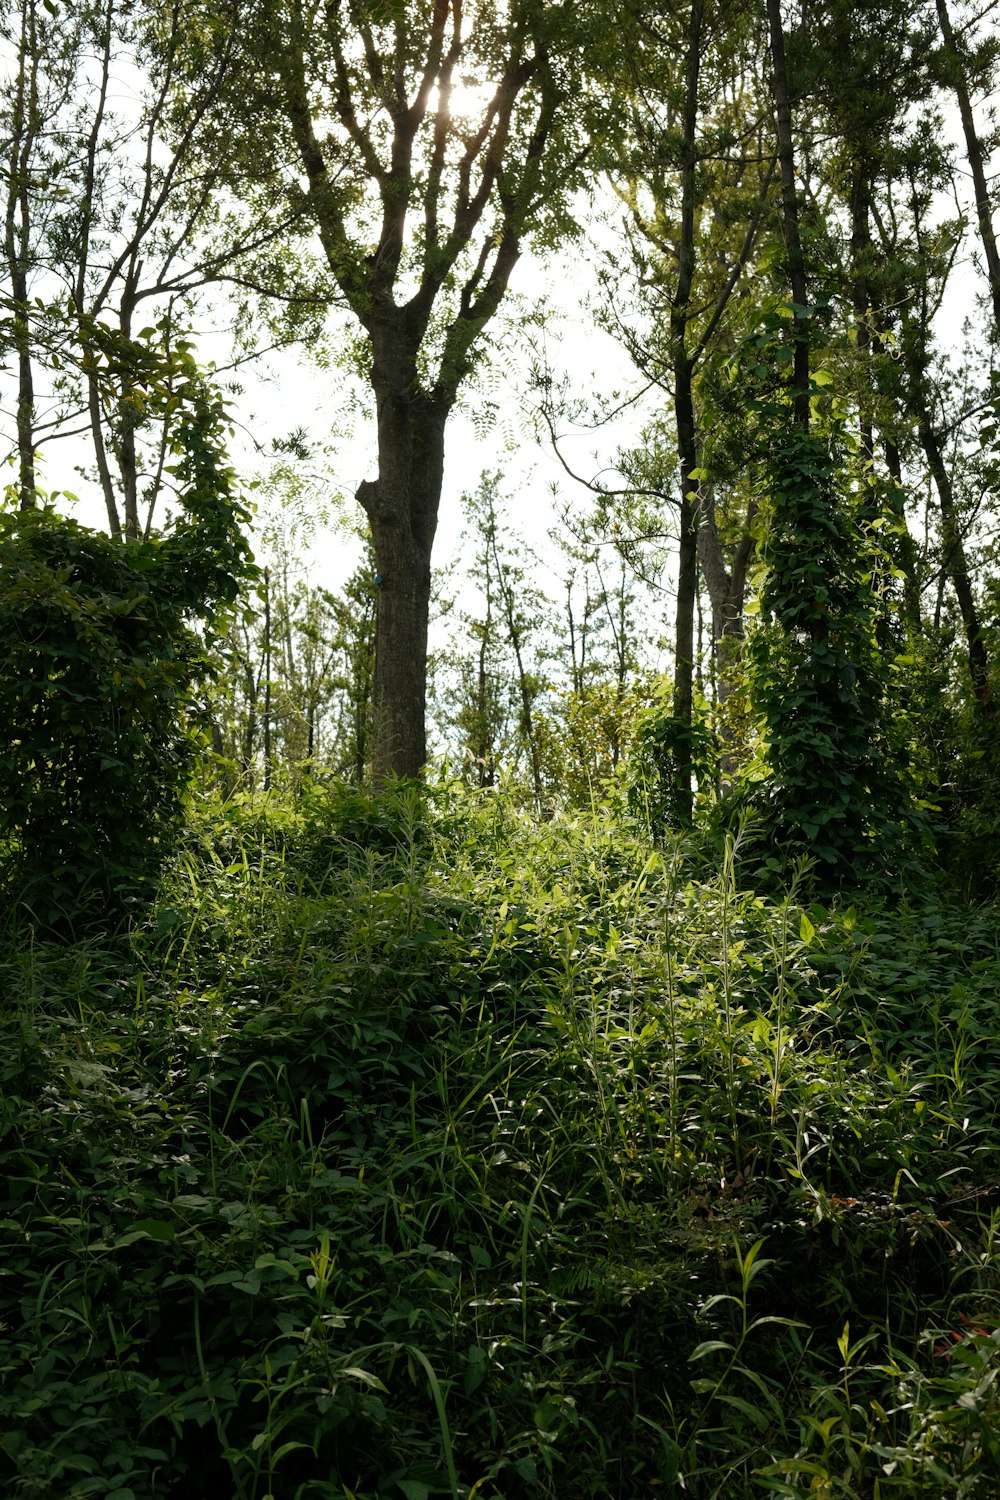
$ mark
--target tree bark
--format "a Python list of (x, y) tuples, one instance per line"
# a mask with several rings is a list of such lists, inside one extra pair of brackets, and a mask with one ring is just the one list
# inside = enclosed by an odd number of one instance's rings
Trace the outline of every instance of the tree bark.
[(780, 0), (767, 0), (767, 10), (772, 67), (772, 82), (782, 194), (782, 220), (787, 262), (787, 273), (794, 311), (793, 380), (793, 410), (796, 424), (806, 431), (810, 425), (810, 369), (808, 315), (808, 294), (804, 259), (798, 220), (798, 190), (796, 181), (790, 92), (787, 72)]
[(900, 527), (897, 546), (898, 560), (903, 577), (903, 614), (908, 634), (913, 641), (919, 640), (924, 632), (921, 612), (917, 549), (916, 544), (907, 524), (901, 457), (897, 443), (886, 438), (884, 445), (886, 466), (893, 488), (892, 508), (894, 516)]
[(867, 277), (867, 261), (871, 246), (871, 230), (870, 221), (872, 172), (868, 161), (856, 163), (851, 195), (852, 300), (855, 318), (855, 330), (860, 366), (859, 421), (859, 440), (862, 454), (867, 466), (867, 482), (873, 477), (874, 446), (872, 402), (871, 349), (871, 293)]
[(373, 778), (382, 785), (389, 777), (417, 777), (426, 761), (426, 663), (431, 581), (431, 557), (437, 522), (443, 476), (444, 432), (452, 401), (422, 392), (417, 385), (415, 357), (406, 347), (405, 332), (400, 326), (404, 310), (392, 309), (371, 326), (374, 357), (371, 377), (377, 405), (378, 479), (363, 481), (355, 495), (368, 517), (374, 546), (378, 588), (374, 689)]
[(263, 717), (264, 773), (264, 791), (270, 791), (272, 783), (272, 679), (271, 594), (269, 570), (265, 568), (263, 574), (264, 622), (264, 694)]
[(32, 201), (30, 184), (39, 120), (38, 76), (39, 58), (33, 7), (22, 13), (11, 127), (13, 138), (9, 144), (9, 179), (5, 218), (5, 251), (13, 304), (12, 341), (17, 354), (18, 386), (16, 413), (19, 506), (22, 511), (36, 507), (37, 498), (34, 450), (34, 393), (28, 279), (31, 256)]
[(904, 361), (907, 378), (906, 407), (917, 428), (918, 441), (924, 453), (940, 505), (943, 570), (951, 580), (965, 630), (969, 668), (977, 712), (985, 719), (994, 713), (986, 643), (971, 581), (950, 472), (944, 459), (925, 384), (925, 357), (921, 353), (924, 331), (917, 328), (912, 319), (904, 322)]
[(747, 573), (756, 546), (751, 532), (757, 508), (755, 500), (748, 507), (743, 534), (734, 550), (731, 567), (727, 564), (716, 521), (714, 501), (710, 484), (702, 488), (700, 521), (698, 531), (698, 552), (701, 569), (708, 591), (712, 614), (712, 641), (716, 661), (719, 702), (723, 703), (730, 692), (720, 648), (726, 641), (738, 641), (743, 635), (743, 615)]
[[(689, 26), (684, 109), (680, 240), (677, 281), (671, 305), (670, 321), (675, 425), (680, 476), (678, 579), (676, 600), (672, 716), (690, 728), (693, 717), (694, 658), (694, 626), (698, 577), (698, 481), (692, 477), (699, 464), (693, 385), (695, 362), (687, 350), (688, 319), (695, 264), (695, 233), (698, 97), (704, 0), (692, 0)], [(690, 736), (679, 735), (676, 742), (677, 813), (683, 824), (691, 821), (693, 800), (691, 745)]]
[(1000, 254), (993, 225), (991, 200), (987, 180), (983, 146), (977, 133), (965, 71), (951, 22), (946, 0), (936, 0), (936, 7), (944, 45), (950, 82), (958, 102), (966, 144), (966, 151), (975, 191), (977, 219), (985, 258), (994, 316), (994, 334), (1000, 336)]
[(937, 435), (925, 411), (920, 421), (918, 435), (938, 494), (942, 519), (943, 566), (951, 580), (965, 629), (969, 667), (977, 709), (981, 717), (991, 716), (994, 708), (989, 673), (989, 662), (981, 622), (972, 587), (965, 550), (955, 504), (951, 476), (944, 461)]

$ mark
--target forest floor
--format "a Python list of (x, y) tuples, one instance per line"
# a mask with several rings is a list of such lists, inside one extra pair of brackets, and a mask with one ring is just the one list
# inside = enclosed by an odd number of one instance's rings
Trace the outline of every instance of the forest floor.
[(155, 906), (124, 935), (56, 944), (10, 929), (0, 950), (0, 1491), (10, 1497), (137, 1500), (210, 1495), (221, 1500), (371, 1500), (801, 1496), (995, 1497), (1000, 1491), (1000, 933), (997, 909), (945, 897), (812, 904), (801, 882), (778, 899), (754, 892), (732, 841), (714, 862), (680, 844), (655, 848), (608, 812), (537, 822), (503, 795), (483, 801), (404, 790), (376, 802), (346, 791), (317, 793), (292, 809), (199, 813)]

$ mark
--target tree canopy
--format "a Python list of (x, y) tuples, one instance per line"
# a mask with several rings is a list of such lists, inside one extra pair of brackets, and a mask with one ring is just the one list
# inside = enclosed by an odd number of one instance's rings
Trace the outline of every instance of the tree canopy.
[[(649, 701), (671, 816), (688, 825), (708, 807), (755, 807), (786, 857), (800, 845), (842, 876), (931, 805), (960, 821), (987, 786), (995, 652), (991, 620), (996, 316), (988, 101), (997, 55), (987, 17), (952, 15), (946, 5), (851, 7), (832, 0), (801, 14), (722, 0), (612, 7), (353, 1), (320, 7), (284, 0), (51, 12), (35, 0), (7, 1), (6, 294), (12, 500), (28, 510), (46, 501), (38, 469), (57, 438), (89, 438), (88, 473), (102, 495), (112, 537), (153, 539), (174, 487), (169, 459), (185, 410), (185, 371), (201, 316), (232, 318), (239, 362), (268, 340), (298, 340), (302, 359), (338, 357), (366, 389), (373, 432), (370, 473), (355, 489), (373, 551), (351, 586), (358, 633), (338, 600), (267, 566), (263, 592), (234, 629), (213, 738), (239, 779), (281, 760), (315, 763), (323, 743), (359, 776), (418, 775), (432, 747), (499, 774), (498, 753), (527, 770), (537, 804), (560, 798), (559, 716), (572, 714), (576, 744), (585, 703)], [(484, 613), (468, 607), (479, 665), (457, 639), (452, 662), (431, 637), (447, 427), (459, 403), (477, 404), (476, 374), (514, 345), (502, 315), (516, 264), (530, 250), (540, 280), (567, 248), (592, 275), (577, 316), (621, 340), (644, 391), (642, 442), (604, 455), (605, 476), (566, 495), (563, 526), (575, 574), (610, 622), (606, 701), (579, 668), (576, 607), (536, 604), (529, 558), (501, 560), (503, 485), (492, 479), (490, 521), (471, 508), (482, 544), (465, 589), (485, 588)], [(564, 419), (604, 421), (602, 392), (573, 392), (551, 367), (523, 385), (557, 451)], [(633, 580), (642, 626), (608, 613), (609, 551)], [(345, 420), (331, 403), (324, 433), (286, 436), (293, 467)], [(958, 357), (943, 319), (957, 296), (974, 299)], [(624, 647), (644, 631), (665, 641), (666, 663)], [(355, 727), (352, 740), (317, 739), (323, 718)], [(603, 778), (638, 721), (612, 730)], [(975, 740), (960, 793), (946, 768)], [(595, 213), (604, 227), (590, 250), (586, 222)], [(118, 71), (130, 78), (127, 104), (114, 94)], [(670, 693), (648, 686), (666, 665)], [(544, 297), (531, 314), (544, 338)]]

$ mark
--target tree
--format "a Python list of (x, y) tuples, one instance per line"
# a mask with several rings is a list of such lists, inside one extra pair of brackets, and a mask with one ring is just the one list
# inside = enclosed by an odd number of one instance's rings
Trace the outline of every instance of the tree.
[(214, 107), (239, 62), (234, 34), (205, 23), (201, 0), (170, 0), (165, 6), (121, 0), (58, 8), (41, 0), (6, 0), (0, 13), (7, 87), (0, 105), (0, 164), (5, 220), (5, 279), (0, 298), (17, 367), (14, 399), (19, 499), (23, 508), (37, 503), (36, 453), (47, 444), (86, 433), (111, 535), (133, 540), (151, 535), (158, 496), (169, 482), (168, 461), (180, 404), (169, 387), (170, 363), (193, 348), (191, 329), (199, 289), (231, 279), (285, 240), (291, 214), (263, 206), (251, 222), (225, 213), (218, 198), (226, 155), (215, 133)]
[(462, 496), (469, 524), (462, 540), (473, 550), (468, 575), (480, 598), (476, 610), (461, 610), (459, 617), (465, 639), (472, 638), (475, 650), (470, 658), (464, 641), (456, 646), (457, 678), (443, 696), (448, 706), (447, 728), (458, 732), (459, 765), (483, 787), (495, 785), (498, 773), (523, 759), (536, 805), (541, 805), (546, 787), (538, 715), (539, 701), (548, 683), (541, 667), (547, 644), (548, 602), (534, 581), (522, 547), (512, 535), (500, 495), (500, 474), (485, 472), (475, 493)]
[(608, 534), (628, 553), (671, 532), (676, 553), (670, 745), (677, 757), (672, 807), (680, 822), (690, 822), (696, 661), (695, 629), (701, 568), (712, 601), (714, 674), (724, 698), (734, 669), (729, 640), (740, 632), (754, 499), (743, 484), (744, 511), (732, 525), (735, 506), (717, 508), (721, 487), (706, 458), (703, 386), (706, 371), (733, 351), (745, 305), (744, 285), (771, 213), (772, 144), (764, 126), (763, 89), (749, 14), (727, 0), (694, 0), (676, 7), (631, 6), (623, 20), (630, 41), (617, 76), (611, 79), (625, 125), (603, 155), (603, 164), (627, 214), (623, 228), (630, 254), (623, 257), (618, 246), (606, 255), (599, 317), (625, 346), (649, 386), (662, 392), (662, 403), (635, 449), (618, 457), (623, 485), (596, 484)]
[(369, 777), (371, 771), (376, 643), (376, 626), (379, 586), (373, 548), (368, 538), (361, 562), (347, 581), (340, 596), (330, 600), (335, 629), (327, 639), (334, 652), (332, 680), (336, 693), (333, 703), (337, 720), (331, 730), (325, 756), (326, 763), (360, 787)]
[[(373, 752), (375, 778), (418, 773), (425, 759), (426, 658), (432, 551), (437, 524), (447, 419), (483, 348), (483, 332), (496, 314), (526, 239), (549, 243), (573, 230), (569, 203), (587, 153), (579, 103), (585, 25), (598, 26), (599, 18), (530, 0), (465, 7), (460, 0), (424, 0), (410, 4), (355, 0), (320, 7), (309, 0), (275, 0), (259, 7), (251, 57), (258, 88), (226, 101), (256, 131), (259, 116), (281, 120), (296, 159), (290, 200), (306, 204), (343, 300), (362, 332), (361, 353), (376, 406), (378, 478), (363, 481), (356, 493), (370, 524), (379, 576)], [(273, 182), (281, 162), (264, 164)], [(240, 161), (249, 172), (250, 151)]]
[[(952, 89), (960, 111), (968, 165), (974, 187), (976, 219), (986, 267), (986, 274), (993, 316), (992, 337), (994, 341), (1000, 340), (1000, 253), (993, 224), (993, 200), (987, 180), (987, 149), (978, 131), (973, 106), (971, 81), (978, 79), (987, 97), (994, 91), (999, 48), (995, 37), (991, 37), (970, 56), (965, 37), (960, 39), (955, 30), (946, 0), (935, 0), (936, 13), (941, 32), (940, 73), (943, 81)], [(974, 27), (977, 18), (969, 24)]]
[[(793, 117), (793, 77), (787, 58), (780, 0), (767, 0), (774, 108), (780, 169), (785, 270), (790, 298), (744, 351), (745, 376), (759, 372), (771, 387), (757, 396), (762, 438), (761, 489), (763, 576), (758, 595), (758, 622), (751, 640), (750, 699), (762, 725), (765, 774), (750, 796), (765, 813), (769, 832), (785, 854), (808, 850), (818, 861), (817, 879), (834, 884), (868, 864), (889, 862), (889, 830), (906, 819), (907, 793), (887, 723), (885, 700), (889, 663), (876, 635), (882, 604), (877, 584), (884, 571), (878, 556), (878, 489), (871, 484), (872, 444), (867, 392), (861, 389), (858, 441), (848, 440), (843, 417), (822, 395), (834, 376), (819, 365), (825, 333), (820, 311), (810, 300), (810, 280), (818, 280), (818, 267), (807, 264)], [(869, 309), (855, 274), (849, 277), (853, 312), (863, 323)], [(856, 206), (852, 227), (857, 252), (861, 215)], [(808, 57), (800, 48), (797, 63), (801, 70)], [(862, 172), (862, 195), (870, 179)]]
[(222, 652), (222, 665), (212, 698), (214, 748), (220, 758), (218, 771), (224, 790), (268, 788), (274, 783), (299, 787), (305, 777), (326, 770), (362, 782), (369, 764), (374, 622), (378, 589), (371, 545), (364, 546), (361, 562), (338, 594), (312, 580), (306, 554), (330, 543), (332, 533), (341, 543), (346, 529), (338, 498), (330, 499), (329, 451), (311, 450), (300, 430), (274, 442), (274, 452), (251, 484), (257, 500), (255, 527), (260, 571), (256, 590), (246, 599)]
[[(633, 736), (637, 714), (650, 685), (649, 673), (641, 673), (641, 653), (646, 641), (638, 621), (634, 573), (624, 558), (617, 554), (603, 560), (599, 550), (568, 548), (563, 540), (563, 549), (582, 569), (582, 581), (575, 566), (565, 581), (565, 636), (562, 653), (570, 669), (570, 686), (558, 699), (547, 719), (547, 746), (552, 778), (561, 792), (579, 805), (591, 806), (596, 796), (606, 796), (611, 781), (621, 773)], [(578, 584), (583, 595), (583, 609), (577, 617), (574, 609)]]

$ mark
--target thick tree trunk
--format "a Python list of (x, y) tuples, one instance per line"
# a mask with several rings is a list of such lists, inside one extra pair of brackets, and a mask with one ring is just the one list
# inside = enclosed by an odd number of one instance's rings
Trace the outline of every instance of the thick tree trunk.
[(382, 480), (359, 487), (358, 497), (371, 517), (371, 527), (380, 586), (376, 623), (376, 659), (372, 732), (372, 767), (375, 784), (382, 784), (391, 776), (412, 777), (419, 774), (426, 759), (425, 701), (426, 697), (426, 664), (431, 570), (429, 551), (416, 540), (405, 513), (391, 514), (381, 509), (377, 495), (371, 494), (381, 486)]
[(422, 392), (417, 385), (415, 362), (395, 319), (372, 328), (373, 363), (372, 382), (377, 400), (379, 478), (361, 482), (356, 497), (368, 516), (374, 547), (378, 588), (372, 740), (372, 771), (377, 785), (392, 776), (416, 777), (426, 761), (425, 701), (427, 644), (431, 580), (431, 555), (436, 530), (443, 475), (444, 431), (452, 401)]

